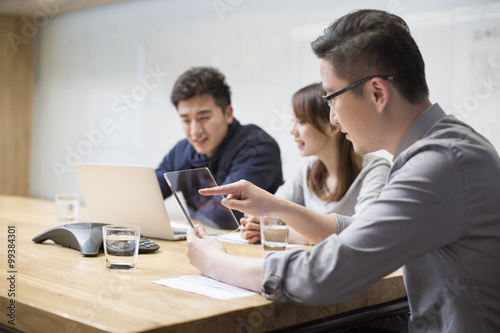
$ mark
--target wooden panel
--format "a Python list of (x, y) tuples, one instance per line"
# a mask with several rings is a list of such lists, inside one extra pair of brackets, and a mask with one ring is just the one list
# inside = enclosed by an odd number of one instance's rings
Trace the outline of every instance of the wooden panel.
[(29, 195), (30, 153), (31, 123), (33, 86), (33, 64), (34, 36), (30, 36), (30, 32), (26, 27), (27, 22), (18, 17), (0, 16), (0, 139), (0, 193), (9, 194)]
[(29, 0), (2, 0), (0, 3), (0, 14), (19, 16), (27, 16), (32, 18), (34, 16), (43, 16), (44, 14), (49, 17), (69, 12), (76, 11), (98, 6), (128, 1), (131, 0), (55, 0), (51, 1)]

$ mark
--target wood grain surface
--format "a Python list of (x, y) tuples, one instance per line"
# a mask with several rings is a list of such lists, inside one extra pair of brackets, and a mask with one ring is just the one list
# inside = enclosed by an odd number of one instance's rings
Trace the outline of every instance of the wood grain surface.
[[(222, 301), (150, 283), (155, 280), (199, 273), (197, 269), (190, 265), (185, 254), (186, 241), (157, 241), (161, 248), (156, 253), (139, 255), (136, 271), (119, 273), (106, 271), (103, 253), (96, 257), (85, 257), (78, 251), (49, 243), (37, 244), (30, 240), (37, 234), (62, 223), (57, 220), (55, 204), (50, 201), (22, 197), (2, 195), (0, 199), (0, 266), (4, 276), (8, 275), (7, 242), (9, 228), (15, 231), (15, 292), (16, 316), (15, 327), (8, 323), (7, 308), (12, 298), (8, 294), (11, 282), (4, 277), (0, 281), (0, 324), (25, 332), (234, 332), (257, 332), (274, 330), (361, 308), (394, 300), (406, 296), (401, 271), (397, 271), (345, 302), (329, 306), (313, 307), (272, 302), (259, 295)], [(260, 246), (225, 243), (228, 253), (256, 257), (264, 256)], [(84, 222), (87, 215), (83, 207), (80, 220)]]
[(32, 125), (33, 75), (34, 39), (23, 36), (27, 34), (24, 21), (19, 17), (4, 16), (0, 15), (0, 67), (0, 153), (1, 157), (0, 170), (0, 194), (29, 195), (30, 185), (30, 164)]

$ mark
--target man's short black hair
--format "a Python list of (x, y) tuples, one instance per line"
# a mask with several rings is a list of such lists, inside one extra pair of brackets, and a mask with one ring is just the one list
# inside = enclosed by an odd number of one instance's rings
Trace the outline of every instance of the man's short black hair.
[[(416, 43), (410, 34), (409, 28), (403, 19), (393, 14), (378, 10), (357, 10), (342, 17), (325, 29), (324, 34), (311, 43), (312, 49), (319, 58), (328, 61), (333, 67), (336, 76), (351, 83), (371, 75), (392, 75), (394, 84), (403, 97), (411, 103), (417, 103), (429, 95), (428, 87), (426, 82), (424, 61)], [(362, 87), (357, 87), (352, 91), (360, 96), (362, 92)]]
[(210, 67), (193, 67), (182, 74), (175, 83), (171, 95), (171, 100), (177, 109), (179, 101), (190, 99), (197, 96), (208, 95), (212, 96), (216, 105), (222, 109), (223, 113), (225, 112), (227, 106), (231, 104), (231, 93), (230, 88), (225, 81), (225, 77), (221, 72), (214, 68)]

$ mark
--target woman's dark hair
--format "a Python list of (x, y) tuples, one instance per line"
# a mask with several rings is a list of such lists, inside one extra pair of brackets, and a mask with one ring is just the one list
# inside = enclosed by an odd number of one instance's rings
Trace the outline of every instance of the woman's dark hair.
[[(379, 10), (359, 10), (350, 13), (337, 20), (324, 30), (324, 34), (311, 43), (312, 49), (319, 58), (327, 61), (333, 66), (335, 75), (340, 78), (352, 83), (365, 77), (373, 75), (392, 75), (394, 84), (403, 97), (413, 104), (420, 102), (424, 98), (428, 97), (429, 93), (425, 77), (425, 65), (421, 54), (413, 38), (405, 21), (398, 16)], [(362, 87), (358, 86), (352, 90), (357, 95), (362, 95)]]
[(225, 112), (227, 106), (231, 104), (231, 93), (230, 88), (225, 81), (225, 77), (221, 72), (214, 68), (210, 67), (193, 67), (180, 76), (175, 83), (171, 95), (171, 100), (177, 109), (179, 101), (190, 99), (197, 96), (206, 95), (211, 95), (213, 98), (216, 105), (221, 108), (223, 113)]
[[(345, 194), (359, 173), (361, 169), (356, 160), (356, 154), (350, 141), (346, 139), (344, 134), (341, 133), (338, 138), (339, 162), (339, 175), (336, 189), (329, 194), (326, 186), (326, 182), (328, 175), (325, 165), (319, 160), (313, 165), (307, 176), (308, 186), (318, 197), (327, 202), (339, 201)], [(329, 106), (322, 100), (321, 96), (326, 94), (319, 83), (315, 83), (307, 86), (299, 90), (293, 95), (292, 100), (293, 111), (296, 118), (301, 121), (309, 123), (316, 129), (323, 132), (324, 123), (329, 121)]]

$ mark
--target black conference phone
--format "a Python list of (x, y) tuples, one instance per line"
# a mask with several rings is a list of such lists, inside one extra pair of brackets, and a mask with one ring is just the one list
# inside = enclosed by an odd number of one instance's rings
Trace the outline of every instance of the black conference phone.
[[(32, 240), (37, 243), (41, 243), (49, 239), (53, 241), (56, 244), (78, 250), (85, 256), (97, 256), (99, 253), (104, 251), (102, 241), (102, 226), (107, 225), (106, 223), (94, 223), (81, 222), (75, 223), (67, 224), (49, 229), (35, 236)], [(159, 245), (147, 238), (141, 237), (139, 247), (139, 253), (149, 253), (154, 252), (159, 249)]]

